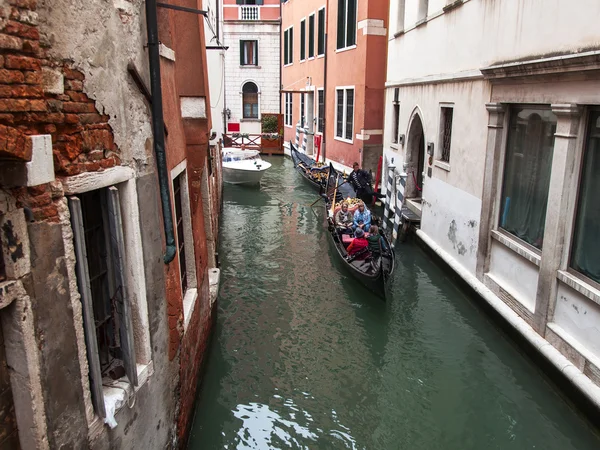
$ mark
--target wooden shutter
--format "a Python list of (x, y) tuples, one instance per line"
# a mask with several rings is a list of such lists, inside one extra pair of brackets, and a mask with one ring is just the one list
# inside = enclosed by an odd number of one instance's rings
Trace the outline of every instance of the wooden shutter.
[(254, 60), (254, 65), (258, 65), (258, 40), (254, 41), (254, 50), (253, 54)]
[(240, 65), (244, 65), (244, 41), (242, 40), (240, 40)]
[(262, 0), (256, 0), (256, 5), (263, 5), (264, 3), (264, 1)]
[(86, 347), (89, 368), (90, 384), (93, 405), (96, 412), (100, 417), (105, 418), (106, 414), (103, 395), (102, 380), (95, 325), (87, 257), (81, 203), (80, 199), (76, 197), (70, 197), (69, 202), (71, 217), (71, 223), (73, 231), (76, 262), (76, 272), (79, 292), (81, 297)]
[(107, 197), (109, 229), (109, 244), (115, 283), (114, 290), (111, 295), (115, 302), (116, 313), (118, 317), (121, 351), (125, 370), (131, 384), (137, 387), (138, 383), (132, 321), (130, 299), (128, 295), (124, 274), (125, 266), (125, 255), (120, 203), (118, 189), (114, 187), (110, 187), (107, 193)]
[(244, 3), (245, 5), (244, 0), (236, 0), (236, 4), (240, 5), (244, 5)]

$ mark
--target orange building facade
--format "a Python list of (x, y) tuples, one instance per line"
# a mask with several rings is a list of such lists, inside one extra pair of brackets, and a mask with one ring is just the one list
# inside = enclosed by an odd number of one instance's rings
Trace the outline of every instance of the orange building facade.
[[(284, 135), (287, 146), (296, 140), (298, 123), (307, 134), (306, 152), (348, 168), (356, 161), (367, 169), (376, 170), (383, 148), (384, 94), (389, 0), (288, 0), (282, 4), (281, 48), (282, 74), (282, 112), (284, 116)], [(304, 133), (300, 133), (299, 145), (302, 149)]]

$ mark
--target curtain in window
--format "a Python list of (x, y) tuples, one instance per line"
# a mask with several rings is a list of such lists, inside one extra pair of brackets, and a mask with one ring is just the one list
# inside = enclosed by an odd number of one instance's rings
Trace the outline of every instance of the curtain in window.
[(600, 193), (600, 111), (593, 111), (590, 116), (587, 140), (582, 169), (578, 204), (573, 245), (571, 266), (578, 271), (600, 284), (600, 201), (597, 197)]
[(257, 41), (241, 41), (241, 65), (257, 65)]
[(518, 106), (511, 109), (511, 113), (505, 164), (500, 223), (502, 228), (528, 243), (540, 249), (542, 248), (554, 143), (557, 119), (550, 109), (533, 106)]

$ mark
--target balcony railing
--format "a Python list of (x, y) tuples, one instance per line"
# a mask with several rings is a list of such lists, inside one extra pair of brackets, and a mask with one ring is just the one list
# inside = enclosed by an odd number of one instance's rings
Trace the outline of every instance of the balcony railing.
[(244, 6), (240, 6), (239, 10), (240, 12), (240, 20), (251, 21), (255, 21), (260, 20), (260, 9), (258, 6), (250, 5), (246, 5)]

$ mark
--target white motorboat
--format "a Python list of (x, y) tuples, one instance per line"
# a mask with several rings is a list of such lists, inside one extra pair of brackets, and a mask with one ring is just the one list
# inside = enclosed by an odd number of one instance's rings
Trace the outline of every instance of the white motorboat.
[(270, 163), (261, 159), (259, 150), (244, 150), (237, 148), (223, 148), (222, 153), (223, 181), (232, 184), (256, 184), (260, 182), (266, 170), (272, 167)]

